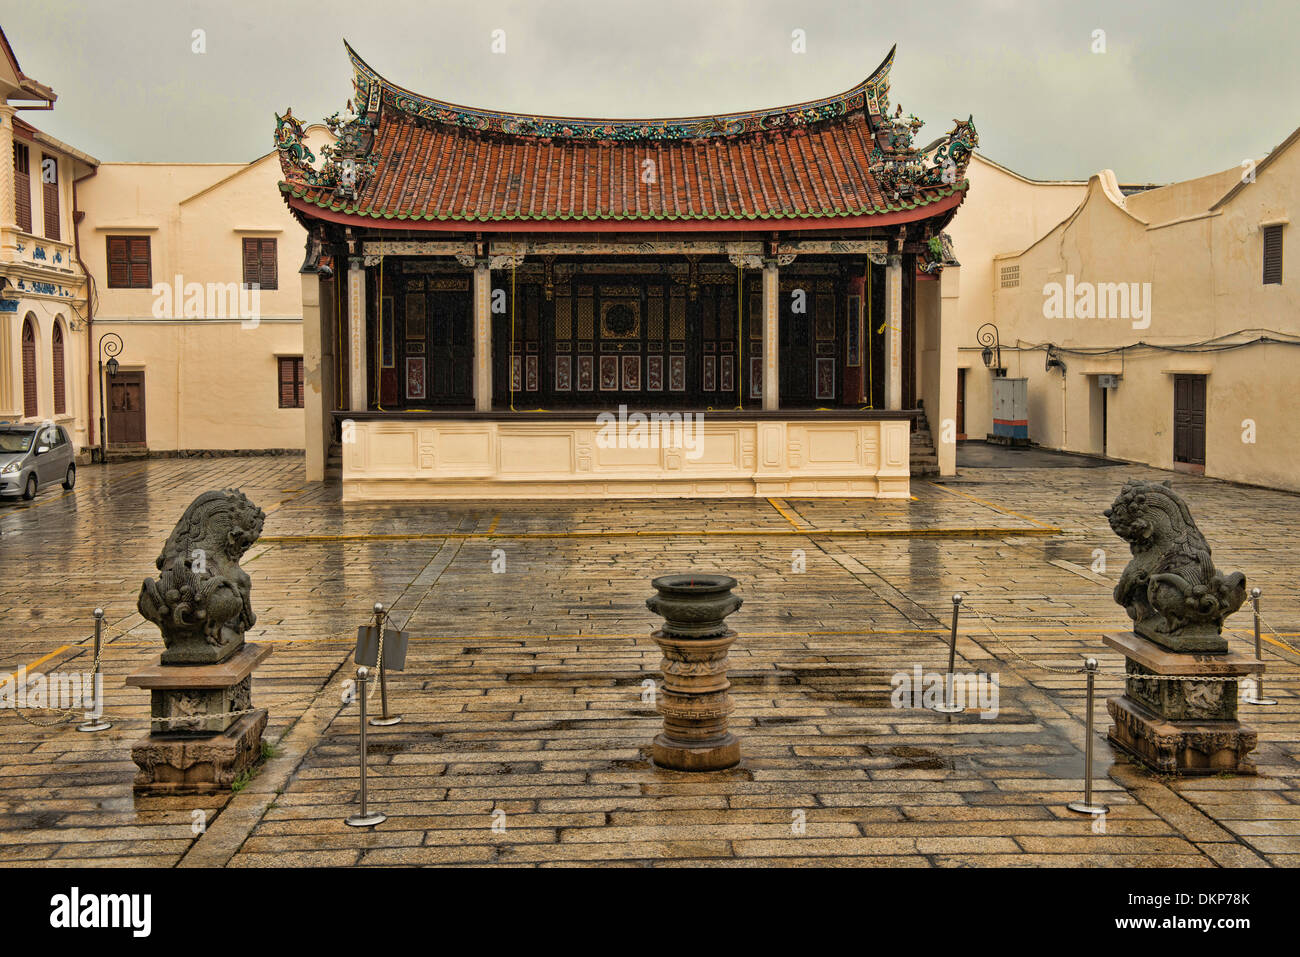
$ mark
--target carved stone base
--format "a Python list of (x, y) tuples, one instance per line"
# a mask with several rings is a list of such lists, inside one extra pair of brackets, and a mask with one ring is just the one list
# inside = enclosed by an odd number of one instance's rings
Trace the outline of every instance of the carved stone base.
[(239, 718), (228, 714), (251, 708), (251, 676), (253, 671), (271, 651), (270, 646), (248, 643), (232, 656), (221, 663), (198, 665), (177, 665), (164, 663), (161, 658), (153, 664), (130, 675), (126, 681), (129, 686), (148, 688), (151, 692), (152, 731), (162, 734), (181, 732), (221, 732), (230, 727)]
[(739, 740), (729, 732), (714, 741), (677, 741), (662, 733), (653, 738), (652, 757), (655, 765), (667, 769), (686, 771), (716, 771), (733, 767), (739, 763), (741, 756)]
[[(1114, 723), (1108, 736), (1111, 741), (1157, 773), (1199, 775), (1227, 772), (1253, 775), (1257, 770), (1247, 756), (1257, 746), (1257, 733), (1241, 725), (1237, 719), (1238, 678), (1263, 672), (1263, 663), (1244, 656), (1228, 653), (1175, 652), (1136, 633), (1104, 635), (1105, 644), (1126, 655), (1126, 687), (1124, 696), (1109, 699), (1106, 705)], [(1169, 676), (1186, 680), (1166, 680)]]
[(1257, 769), (1247, 756), (1257, 745), (1257, 733), (1235, 721), (1166, 721), (1125, 696), (1107, 699), (1107, 707), (1113, 721), (1108, 737), (1111, 742), (1133, 756), (1150, 769), (1162, 774), (1209, 775), (1225, 772), (1247, 775), (1257, 774)]
[(251, 678), (253, 670), (272, 651), (269, 646), (249, 643), (224, 662), (202, 665), (163, 664), (161, 659), (127, 677), (127, 685), (151, 690), (152, 734), (133, 745), (132, 756), (139, 769), (134, 781), (136, 792), (164, 794), (198, 794), (228, 789), (240, 773), (261, 759), (261, 736), (267, 722), (267, 710), (251, 710)]
[(201, 735), (187, 733), (168, 735), (151, 735), (138, 741), (132, 748), (132, 758), (138, 768), (134, 782), (136, 793), (172, 795), (205, 794), (229, 789), (239, 775), (256, 764), (262, 757), (261, 740), (268, 718), (267, 710), (258, 710), (240, 718), (222, 733)]

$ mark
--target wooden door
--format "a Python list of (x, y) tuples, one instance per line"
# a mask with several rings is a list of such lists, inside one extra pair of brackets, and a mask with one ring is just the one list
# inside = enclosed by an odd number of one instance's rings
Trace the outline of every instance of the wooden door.
[(957, 440), (966, 440), (965, 415), (967, 369), (960, 367), (957, 371), (956, 418), (956, 424)]
[[(840, 385), (837, 369), (841, 352), (842, 330), (837, 314), (837, 299), (833, 282), (823, 277), (792, 277), (782, 283), (779, 302), (779, 352), (780, 402), (784, 408), (831, 406), (838, 401)], [(755, 329), (761, 333), (761, 324)]]
[(1203, 468), (1205, 463), (1206, 389), (1205, 375), (1174, 375), (1174, 462)]
[(36, 417), (38, 413), (37, 394), (37, 370), (35, 332), (30, 319), (25, 319), (22, 330), (22, 365), (24, 408), (24, 416), (29, 418)]
[(109, 398), (107, 440), (110, 445), (144, 445), (146, 441), (145, 420), (145, 388), (143, 371), (119, 371), (117, 375), (108, 377)]

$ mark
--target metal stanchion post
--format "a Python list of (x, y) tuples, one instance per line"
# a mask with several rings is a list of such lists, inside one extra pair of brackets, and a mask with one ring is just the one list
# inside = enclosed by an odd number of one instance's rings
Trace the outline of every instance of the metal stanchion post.
[(377, 825), (386, 820), (386, 815), (380, 812), (368, 812), (367, 801), (367, 793), (366, 684), (369, 673), (365, 665), (357, 668), (357, 690), (360, 707), (360, 813), (344, 819), (347, 825), (357, 827), (365, 827)]
[(95, 608), (93, 614), (95, 621), (93, 644), (93, 661), (91, 679), (91, 687), (95, 697), (94, 710), (86, 714), (86, 720), (76, 727), (79, 732), (96, 732), (109, 729), (113, 726), (102, 718), (102, 703), (99, 692), (99, 684), (103, 682), (99, 675), (99, 663), (101, 655), (102, 625), (104, 614), (103, 608)]
[(373, 726), (388, 726), (397, 724), (402, 720), (400, 715), (390, 715), (388, 711), (386, 672), (382, 658), (383, 636), (387, 615), (382, 603), (377, 602), (374, 606), (374, 611), (379, 632), (379, 639), (376, 666), (378, 667), (381, 696), (381, 715), (370, 719), (369, 724)]
[(950, 714), (956, 714), (965, 712), (965, 707), (956, 705), (954, 681), (955, 653), (960, 606), (963, 599), (961, 594), (953, 594), (952, 599), (953, 607), (949, 653), (946, 677), (946, 686), (944, 702), (934, 706), (933, 710), (939, 713)]
[[(1242, 700), (1247, 704), (1259, 706), (1277, 704), (1276, 700), (1270, 699), (1265, 696), (1262, 671), (1253, 677), (1254, 687), (1247, 691)], [(1261, 630), (1261, 621), (1259, 603), (1262, 590), (1257, 587), (1252, 589), (1251, 596), (1253, 607), (1255, 650), (1256, 661), (1262, 661)]]
[(1086, 713), (1084, 789), (1084, 797), (1082, 801), (1071, 802), (1066, 806), (1072, 811), (1092, 815), (1106, 814), (1109, 810), (1106, 805), (1094, 803), (1092, 789), (1093, 767), (1094, 705), (1095, 678), (1098, 668), (1098, 661), (1094, 658), (1087, 658), (1085, 665), (1087, 676), (1086, 701)]

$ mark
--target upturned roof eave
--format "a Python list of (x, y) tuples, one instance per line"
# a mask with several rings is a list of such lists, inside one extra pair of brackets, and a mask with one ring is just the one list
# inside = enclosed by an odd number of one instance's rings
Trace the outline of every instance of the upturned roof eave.
[(394, 232), (569, 233), (688, 232), (812, 232), (896, 225), (938, 217), (957, 207), (964, 198), (968, 184), (964, 182), (943, 196), (922, 204), (871, 213), (824, 216), (787, 216), (763, 218), (700, 218), (616, 219), (612, 218), (584, 219), (422, 219), (410, 218), (403, 220), (330, 208), (292, 194), (293, 187), (286, 183), (280, 183), (283, 198), (293, 212), (304, 222), (313, 220)]

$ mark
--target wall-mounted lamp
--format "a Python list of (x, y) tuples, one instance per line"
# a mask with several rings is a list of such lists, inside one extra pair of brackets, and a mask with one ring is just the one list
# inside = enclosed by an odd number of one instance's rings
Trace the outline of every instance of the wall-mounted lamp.
[(1000, 350), (1000, 337), (997, 327), (992, 323), (986, 323), (977, 330), (977, 340), (983, 347), (981, 355), (984, 365), (992, 371), (995, 376), (1002, 376), (1006, 373), (1002, 365)]
[(1059, 369), (1064, 377), (1066, 370), (1066, 366), (1055, 345), (1048, 344), (1045, 363), (1045, 371), (1050, 371), (1054, 368)]

